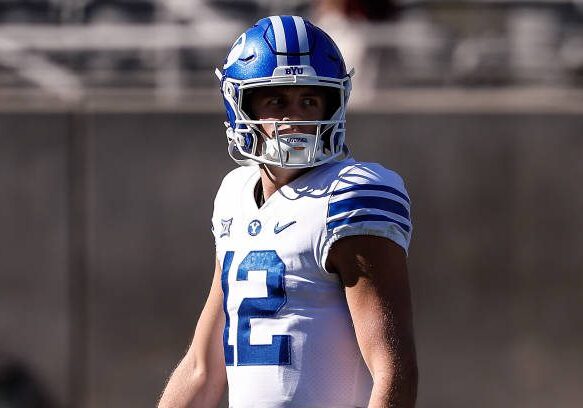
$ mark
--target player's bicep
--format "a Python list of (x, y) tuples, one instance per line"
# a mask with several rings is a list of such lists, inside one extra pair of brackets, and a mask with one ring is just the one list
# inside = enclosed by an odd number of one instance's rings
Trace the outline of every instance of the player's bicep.
[(358, 343), (366, 363), (373, 374), (391, 369), (396, 372), (403, 368), (403, 364), (408, 367), (415, 366), (415, 357), (410, 293), (405, 252), (401, 246), (386, 238), (360, 235), (343, 238), (333, 244), (327, 261), (327, 269), (339, 274), (345, 289), (347, 301), (352, 318)]

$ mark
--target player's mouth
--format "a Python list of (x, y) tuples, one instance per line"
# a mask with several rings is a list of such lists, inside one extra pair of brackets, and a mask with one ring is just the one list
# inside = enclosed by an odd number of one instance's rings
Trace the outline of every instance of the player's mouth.
[(271, 138), (275, 138), (277, 133), (280, 137), (283, 136), (295, 134), (315, 134), (316, 132), (313, 126), (308, 125), (304, 126), (297, 126), (281, 128), (281, 127), (276, 130), (274, 129), (271, 133)]

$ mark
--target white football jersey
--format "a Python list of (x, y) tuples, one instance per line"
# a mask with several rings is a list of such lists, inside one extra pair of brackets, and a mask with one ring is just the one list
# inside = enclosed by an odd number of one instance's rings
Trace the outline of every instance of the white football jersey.
[(259, 209), (255, 201), (254, 189), (260, 178), (258, 166), (240, 167), (230, 172), (224, 179), (216, 197), (212, 223), (216, 242), (217, 256), (222, 266), (222, 284), (226, 322), (223, 338), (229, 388), (229, 406), (234, 408), (293, 407), (325, 408), (366, 406), (371, 392), (372, 379), (360, 353), (342, 285), (338, 276), (325, 270), (326, 257), (332, 243), (341, 238), (352, 235), (374, 235), (391, 239), (407, 251), (411, 235), (410, 202), (402, 180), (397, 174), (377, 164), (356, 162), (352, 158), (314, 168), (274, 193)]

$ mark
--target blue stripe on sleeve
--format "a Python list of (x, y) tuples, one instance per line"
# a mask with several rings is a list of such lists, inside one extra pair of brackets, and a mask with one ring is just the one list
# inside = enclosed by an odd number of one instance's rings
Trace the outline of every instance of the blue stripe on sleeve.
[(407, 201), (407, 203), (411, 203), (410, 202), (409, 198), (403, 193), (395, 188), (389, 186), (383, 185), (374, 185), (360, 184), (356, 185), (350, 186), (334, 191), (331, 196), (336, 196), (342, 194), (353, 191), (363, 190), (376, 191), (382, 191), (391, 193), (400, 197)]
[(288, 65), (300, 65), (300, 58), (299, 54), (300, 52), (298, 35), (295, 23), (292, 16), (282, 16), (281, 19), (284, 27), (286, 43), (287, 47), (288, 59)]
[(372, 221), (384, 221), (397, 224), (407, 232), (410, 232), (410, 226), (404, 223), (398, 221), (386, 216), (374, 214), (366, 214), (368, 215), (363, 215), (351, 217), (329, 222), (327, 224), (328, 230), (333, 229), (339, 226), (349, 224), (361, 222)]
[(329, 204), (328, 216), (331, 217), (338, 214), (350, 211), (373, 208), (393, 213), (409, 219), (409, 212), (403, 204), (391, 199), (383, 197), (373, 197), (365, 196), (363, 197), (353, 197)]

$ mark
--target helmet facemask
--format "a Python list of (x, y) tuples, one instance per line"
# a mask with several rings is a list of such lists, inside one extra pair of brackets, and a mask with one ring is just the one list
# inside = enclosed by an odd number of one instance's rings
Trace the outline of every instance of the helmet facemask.
[[(317, 166), (339, 158), (346, 153), (344, 146), (345, 120), (345, 104), (349, 96), (351, 71), (344, 79), (309, 76), (276, 76), (239, 81), (228, 78), (223, 79), (222, 89), (227, 107), (233, 113), (234, 121), (225, 122), (230, 155), (239, 165), (249, 165), (260, 163), (286, 168), (303, 168)], [(324, 120), (263, 120), (253, 118), (249, 111), (248, 102), (252, 90), (267, 86), (291, 86), (317, 86), (326, 89), (326, 97), (327, 109)], [(291, 133), (286, 129), (291, 126), (306, 131)], [(268, 134), (263, 130), (266, 125), (273, 129), (272, 134)]]

